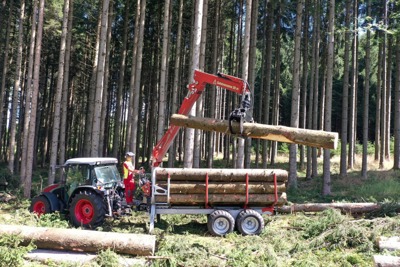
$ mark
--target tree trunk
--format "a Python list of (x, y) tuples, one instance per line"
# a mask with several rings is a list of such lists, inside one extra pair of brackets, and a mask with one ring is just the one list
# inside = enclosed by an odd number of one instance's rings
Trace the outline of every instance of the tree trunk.
[[(262, 63), (265, 65), (265, 85), (263, 89), (264, 91), (264, 104), (262, 109), (264, 117), (263, 122), (265, 124), (270, 124), (270, 106), (271, 98), (270, 100), (271, 90), (271, 86), (272, 60), (273, 29), (274, 7), (270, 1), (266, 1), (267, 3), (267, 14), (266, 31), (267, 29), (266, 38), (266, 50), (263, 52), (266, 54), (265, 58), (265, 62)], [(267, 168), (268, 154), (268, 141), (263, 141), (262, 146), (262, 164), (263, 168)], [(272, 121), (272, 115), (271, 118)]]
[(37, 227), (14, 225), (1, 225), (0, 232), (3, 235), (17, 235), (21, 237), (23, 244), (27, 245), (32, 241), (38, 248), (45, 249), (50, 249), (74, 251), (94, 252), (96, 253), (101, 250), (111, 249), (116, 252), (126, 254), (142, 256), (154, 255), (155, 245), (155, 236), (152, 235), (125, 233), (105, 232), (86, 230)]
[(61, 109), (60, 137), (59, 162), (60, 165), (64, 164), (66, 155), (67, 144), (66, 140), (67, 136), (67, 126), (69, 98), (70, 72), (70, 63), (71, 59), (70, 58), (72, 47), (71, 45), (72, 41), (72, 32), (73, 10), (73, 0), (70, 0), (70, 6), (68, 16), (68, 22), (66, 42), (65, 59), (63, 79)]
[(400, 250), (400, 237), (398, 236), (388, 237), (382, 236), (380, 237), (379, 237), (377, 241), (378, 245), (380, 251), (385, 251), (385, 250), (389, 251), (393, 251)]
[[(363, 179), (367, 179), (368, 161), (367, 163), (368, 153), (368, 134), (369, 124), (368, 126), (369, 120), (369, 101), (370, 79), (370, 54), (371, 50), (370, 45), (371, 32), (370, 29), (367, 29), (366, 45), (365, 50), (365, 81), (363, 97), (363, 141), (362, 164), (362, 169), (361, 171)], [(367, 16), (371, 16), (371, 0), (367, 0)], [(400, 105), (396, 106), (400, 108)], [(400, 166), (400, 160), (399, 162), (399, 168)], [(396, 118), (395, 123), (396, 125)], [(396, 103), (395, 101), (395, 107)], [(396, 141), (396, 136), (395, 139)]]
[(290, 206), (284, 206), (280, 207), (277, 211), (283, 213), (307, 212), (320, 212), (329, 209), (338, 209), (344, 213), (359, 214), (366, 213), (379, 210), (381, 209), (381, 205), (374, 203), (314, 203), (310, 204), (294, 204)]
[[(253, 1), (249, 0), (250, 1), (246, 1), (246, 13), (245, 22), (244, 43), (242, 49), (242, 79), (247, 81), (249, 77), (249, 56), (250, 48), (251, 26), (252, 3)], [(245, 139), (238, 139), (238, 149), (236, 163), (236, 168), (241, 169), (245, 167), (244, 162), (245, 164)]]
[(102, 105), (105, 89), (104, 73), (105, 71), (106, 49), (107, 43), (107, 28), (111, 26), (108, 23), (108, 16), (109, 6), (110, 0), (103, 0), (101, 20), (101, 25), (99, 47), (99, 53), (97, 70), (96, 77), (96, 92), (94, 102), (94, 111), (92, 131), (91, 138), (91, 156), (96, 157), (100, 156), (99, 146), (100, 140)]
[(246, 176), (249, 176), (249, 182), (274, 182), (274, 174), (278, 182), (286, 182), (288, 177), (287, 171), (279, 169), (207, 169), (201, 168), (197, 169), (183, 168), (155, 168), (155, 174), (158, 181), (165, 181), (170, 177), (172, 181), (199, 181), (204, 182), (207, 175), (210, 182), (246, 182)]
[(130, 10), (129, 6), (130, 0), (125, 0), (125, 4), (124, 8), (125, 8), (123, 29), (122, 40), (120, 55), (119, 69), (118, 86), (116, 100), (116, 106), (115, 125), (114, 127), (112, 156), (117, 157), (120, 151), (121, 133), (123, 114), (122, 115), (123, 109), (123, 97), (125, 77), (126, 61), (127, 52), (128, 34), (128, 30), (129, 14)]
[[(324, 129), (327, 131), (331, 131), (332, 109), (332, 94), (333, 78), (334, 40), (334, 28), (335, 4), (335, 0), (329, 0), (329, 14), (328, 35), (328, 39), (327, 74), (326, 90), (325, 101)], [(324, 196), (331, 194), (331, 186), (330, 163), (330, 149), (324, 149), (323, 168), (323, 190), (322, 192)]]
[[(63, 18), (61, 36), (60, 50), (58, 66), (58, 75), (57, 79), (56, 92), (54, 102), (53, 128), (52, 133), (52, 141), (50, 157), (50, 166), (55, 166), (57, 163), (59, 145), (60, 135), (61, 113), (61, 103), (63, 91), (63, 85), (65, 62), (67, 34), (68, 26), (68, 21), (70, 5), (70, 0), (64, 0)], [(49, 185), (54, 183), (55, 175), (55, 170), (53, 167), (49, 173), (48, 180)], [(67, 88), (64, 89), (67, 91)]]
[(22, 0), (20, 8), (18, 40), (18, 49), (16, 66), (14, 86), (13, 90), (12, 99), (11, 119), (9, 151), (8, 168), (11, 174), (14, 174), (15, 156), (15, 149), (16, 131), (18, 103), (19, 96), (18, 93), (21, 84), (22, 68), (22, 61), (23, 45), (24, 47), (23, 40), (23, 25), (25, 18), (25, 0)]
[[(174, 205), (188, 206), (209, 204), (212, 205), (244, 205), (246, 202), (246, 194), (239, 195), (235, 194), (208, 194), (208, 203), (206, 203), (206, 199), (205, 194), (170, 194), (169, 196), (159, 195), (155, 196), (156, 202), (167, 203)], [(286, 197), (286, 193), (279, 193), (278, 196), (277, 203), (275, 203), (275, 194), (248, 194), (248, 205), (253, 206), (267, 206), (275, 204), (275, 205), (280, 206), (284, 205), (287, 201)]]
[[(203, 182), (188, 182), (184, 181), (180, 182), (175, 182), (171, 181), (169, 185), (171, 195), (172, 194), (205, 194), (207, 186), (209, 194), (246, 194), (246, 183), (241, 182), (219, 183), (211, 182), (207, 185)], [(265, 194), (269, 193), (271, 194), (275, 192), (275, 188), (274, 183), (270, 182), (249, 182), (248, 187), (248, 194)], [(277, 184), (277, 193), (286, 192), (286, 188), (285, 183), (281, 183)], [(156, 185), (166, 189), (168, 186), (168, 184), (164, 182), (165, 183), (159, 183)]]
[[(203, 6), (204, 3), (203, 0), (197, 0), (196, 2), (194, 18), (193, 35), (192, 34), (193, 40), (193, 48), (191, 56), (191, 62), (189, 74), (189, 81), (192, 80), (195, 69), (198, 69), (199, 65), (200, 49), (201, 36), (202, 28)], [(193, 166), (193, 160), (194, 138), (194, 129), (185, 129), (185, 148), (184, 166), (190, 168)], [(188, 115), (194, 115), (196, 111), (196, 104), (194, 104)]]
[[(321, 147), (329, 149), (335, 149), (337, 145), (338, 134), (333, 132), (328, 132), (282, 126), (266, 125), (255, 123), (243, 123), (243, 132), (242, 136), (270, 140), (295, 144), (309, 145), (315, 147)], [(189, 117), (177, 114), (173, 114), (171, 118), (171, 124), (179, 126), (187, 127), (230, 134), (229, 125), (229, 121), (225, 120), (220, 120), (208, 118), (203, 118)], [(234, 132), (241, 130), (238, 122), (232, 122), (232, 128)]]
[[(30, 115), (31, 117), (30, 109), (31, 97), (33, 89), (31, 85), (32, 84), (34, 59), (35, 45), (36, 36), (37, 30), (36, 32), (37, 17), (32, 15), (31, 32), (30, 42), (29, 49), (29, 55), (28, 64), (27, 79), (25, 97), (26, 106), (25, 107), (24, 118), (22, 147), (21, 152), (22, 150), (21, 160), (22, 164), (21, 165), (21, 169), (20, 180), (21, 184), (24, 184), (27, 174), (27, 170), (28, 166), (27, 162), (28, 158), (28, 151), (29, 133)], [(35, 14), (38, 12), (38, 1), (34, 0), (33, 5), (33, 10)]]
[(34, 152), (36, 136), (36, 126), (37, 108), (38, 104), (37, 104), (39, 92), (39, 83), (40, 63), (41, 55), (42, 35), (43, 31), (44, 9), (44, 0), (39, 1), (37, 32), (35, 50), (34, 63), (32, 92), (31, 109), (29, 128), (27, 153), (26, 170), (26, 175), (23, 183), (24, 193), (24, 197), (29, 198), (31, 194), (32, 180), (32, 176), (35, 153)]
[[(294, 57), (292, 70), (293, 76), (292, 84), (291, 107), (291, 115), (290, 126), (295, 128), (299, 128), (299, 117), (300, 95), (300, 77), (301, 43), (301, 25), (303, 12), (304, 0), (300, 0), (297, 4), (296, 19), (295, 39), (294, 50)], [(288, 188), (297, 188), (297, 145), (291, 144), (289, 148), (289, 173)]]
[(400, 169), (400, 37), (398, 36), (397, 35), (396, 48), (396, 68), (395, 87), (394, 106), (395, 112), (394, 117), (395, 115), (394, 122), (394, 164), (393, 168), (397, 170)]
[[(140, 0), (140, 8), (139, 33), (137, 47), (137, 51), (136, 58), (133, 59), (137, 62), (134, 64), (135, 68), (134, 85), (133, 90), (131, 87), (131, 92), (133, 92), (130, 97), (133, 98), (133, 102), (129, 109), (133, 110), (131, 130), (131, 139), (130, 137), (131, 143), (130, 150), (137, 154), (138, 149), (137, 146), (137, 138), (140, 133), (138, 130), (139, 120), (139, 110), (141, 110), (139, 106), (139, 102), (140, 94), (141, 90), (140, 85), (141, 84), (143, 51), (144, 34), (144, 30), (146, 14), (146, 0)], [(131, 84), (132, 86), (132, 79)]]
[(377, 267), (396, 267), (400, 266), (400, 257), (392, 256), (379, 255), (375, 255), (373, 256), (374, 266)]
[(158, 114), (157, 143), (161, 139), (165, 131), (165, 127), (166, 113), (165, 113), (167, 106), (167, 83), (168, 79), (167, 75), (168, 60), (169, 54), (168, 50), (169, 36), (169, 25), (170, 21), (169, 14), (170, 4), (170, 0), (164, 0), (164, 8), (163, 39), (161, 61), (161, 71), (159, 93), (160, 91), (158, 105), (159, 103)]
[[(180, 0), (179, 5), (179, 14), (176, 45), (176, 49), (175, 53), (176, 55), (175, 59), (174, 74), (174, 81), (172, 89), (172, 105), (171, 109), (172, 113), (176, 112), (178, 108), (177, 100), (180, 87), (181, 83), (180, 82), (180, 73), (181, 55), (182, 51), (181, 50), (182, 35), (183, 13), (183, 0)], [(174, 140), (169, 150), (168, 161), (168, 166), (173, 167), (175, 161), (176, 155), (176, 143)]]
[(349, 108), (349, 81), (350, 63), (349, 65), (350, 57), (350, 41), (351, 31), (350, 26), (351, 0), (346, 0), (346, 5), (345, 28), (345, 35), (344, 44), (345, 42), (344, 55), (343, 85), (342, 96), (342, 101), (341, 138), (341, 143), (340, 166), (340, 173), (341, 177), (347, 177), (347, 146), (348, 142)]
[(4, 105), (7, 90), (6, 89), (6, 83), (9, 65), (9, 55), (11, 47), (10, 48), (11, 28), (13, 17), (12, 13), (14, 12), (13, 8), (14, 4), (14, 1), (11, 1), (9, 11), (6, 34), (6, 38), (4, 50), (4, 58), (2, 67), (3, 69), (2, 71), (0, 93), (0, 160), (1, 158), (4, 146), (2, 145), (1, 145), (3, 141), (3, 125), (5, 125), (6, 124), (4, 119), (5, 109), (4, 111), (5, 103)]

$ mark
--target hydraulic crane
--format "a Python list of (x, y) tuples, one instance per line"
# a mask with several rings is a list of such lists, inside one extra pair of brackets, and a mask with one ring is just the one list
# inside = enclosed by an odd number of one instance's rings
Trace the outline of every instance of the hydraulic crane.
[[(177, 114), (187, 115), (204, 90), (207, 84), (214, 85), (236, 93), (242, 96), (240, 107), (232, 111), (229, 117), (230, 127), (232, 133), (231, 121), (239, 122), (241, 131), (242, 129), (243, 122), (247, 122), (252, 121), (252, 118), (247, 118), (250, 116), (246, 116), (246, 112), (251, 108), (251, 98), (249, 84), (245, 81), (237, 77), (219, 73), (215, 75), (203, 72), (199, 70), (195, 70), (194, 73), (193, 82), (188, 85), (188, 94), (184, 99), (180, 108)], [(162, 162), (162, 160), (177, 134), (181, 126), (171, 125), (164, 135), (155, 146), (152, 153), (152, 167), (158, 167)]]

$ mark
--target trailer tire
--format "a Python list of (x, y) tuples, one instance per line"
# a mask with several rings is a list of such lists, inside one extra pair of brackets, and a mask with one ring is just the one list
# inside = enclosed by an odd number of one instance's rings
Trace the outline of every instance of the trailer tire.
[(262, 216), (257, 211), (250, 209), (245, 209), (247, 210), (242, 210), (238, 215), (236, 219), (236, 226), (238, 231), (243, 235), (257, 235), (261, 233), (264, 227), (264, 220)]
[(210, 214), (208, 218), (208, 224), (207, 222), (208, 230), (212, 235), (220, 236), (223, 236), (229, 233), (233, 232), (235, 223), (234, 219), (230, 213), (224, 210), (216, 210)]
[(105, 219), (106, 211), (106, 206), (103, 200), (100, 196), (95, 193), (91, 191), (82, 191), (74, 196), (71, 202), (69, 210), (69, 214), (71, 223), (76, 227), (81, 227), (90, 229), (94, 229), (103, 224)]

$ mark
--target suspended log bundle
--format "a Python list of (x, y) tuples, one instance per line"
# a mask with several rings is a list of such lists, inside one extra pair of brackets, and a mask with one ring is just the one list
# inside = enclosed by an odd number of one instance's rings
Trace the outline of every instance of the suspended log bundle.
[(108, 232), (91, 231), (89, 230), (70, 229), (35, 227), (17, 225), (0, 225), (0, 235), (18, 235), (22, 238), (23, 244), (27, 245), (32, 241), (38, 248), (86, 252), (94, 252), (96, 253), (101, 250), (111, 249), (116, 252), (124, 254), (148, 256), (154, 254), (155, 246), (155, 236), (151, 235)]
[[(194, 206), (205, 205), (206, 201), (205, 194), (172, 194), (168, 197), (164, 195), (156, 196), (156, 202), (163, 203), (169, 203), (174, 205), (185, 206)], [(208, 197), (208, 204), (212, 206), (216, 205), (217, 206), (242, 205), (246, 203), (246, 194), (209, 194)], [(286, 193), (280, 193), (276, 204), (275, 201), (275, 194), (248, 194), (248, 205), (261, 207), (273, 205), (275, 203), (275, 205), (279, 206), (283, 205), (287, 202)]]
[[(222, 206), (237, 205), (242, 206), (246, 205), (263, 207), (275, 204), (282, 205), (287, 202), (286, 195), (286, 183), (288, 175), (287, 171), (276, 169), (205, 169), (169, 168), (155, 168), (156, 184), (167, 192), (168, 184), (167, 179), (170, 178), (169, 183), (169, 199), (167, 195), (156, 195), (156, 203), (167, 203), (171, 205), (188, 206), (197, 206), (201, 205)], [(275, 198), (275, 190), (274, 175), (276, 175), (276, 180), (277, 198)], [(157, 191), (161, 193), (163, 190)]]
[(288, 178), (288, 172), (284, 170), (276, 169), (213, 169), (201, 168), (197, 169), (181, 168), (157, 168), (155, 169), (157, 181), (166, 181), (169, 175), (172, 181), (199, 181), (204, 182), (207, 174), (210, 182), (246, 182), (246, 175), (250, 176), (249, 177), (249, 182), (274, 182), (274, 175), (275, 173), (278, 182), (286, 182)]
[[(338, 141), (338, 133), (315, 130), (273, 125), (268, 125), (256, 123), (244, 123), (242, 136), (288, 143), (291, 143), (330, 149), (336, 149)], [(179, 126), (223, 133), (227, 134), (231, 134), (229, 126), (229, 121), (209, 118), (190, 117), (178, 114), (173, 114), (171, 118), (171, 124)], [(232, 128), (234, 133), (240, 133), (240, 125), (236, 122), (232, 122)]]

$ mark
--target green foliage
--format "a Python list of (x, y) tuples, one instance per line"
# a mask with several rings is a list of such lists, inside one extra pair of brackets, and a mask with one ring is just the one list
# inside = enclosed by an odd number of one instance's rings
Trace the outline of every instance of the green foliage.
[(24, 261), (23, 256), (36, 247), (32, 243), (27, 246), (19, 246), (22, 242), (21, 236), (13, 235), (2, 235), (0, 238), (0, 267), (7, 267), (12, 266), (14, 267), (23, 266)]
[(103, 250), (99, 252), (97, 257), (96, 257), (95, 261), (99, 266), (104, 267), (116, 267), (120, 266), (119, 260), (119, 256), (115, 252), (110, 249), (106, 249), (108, 250)]

